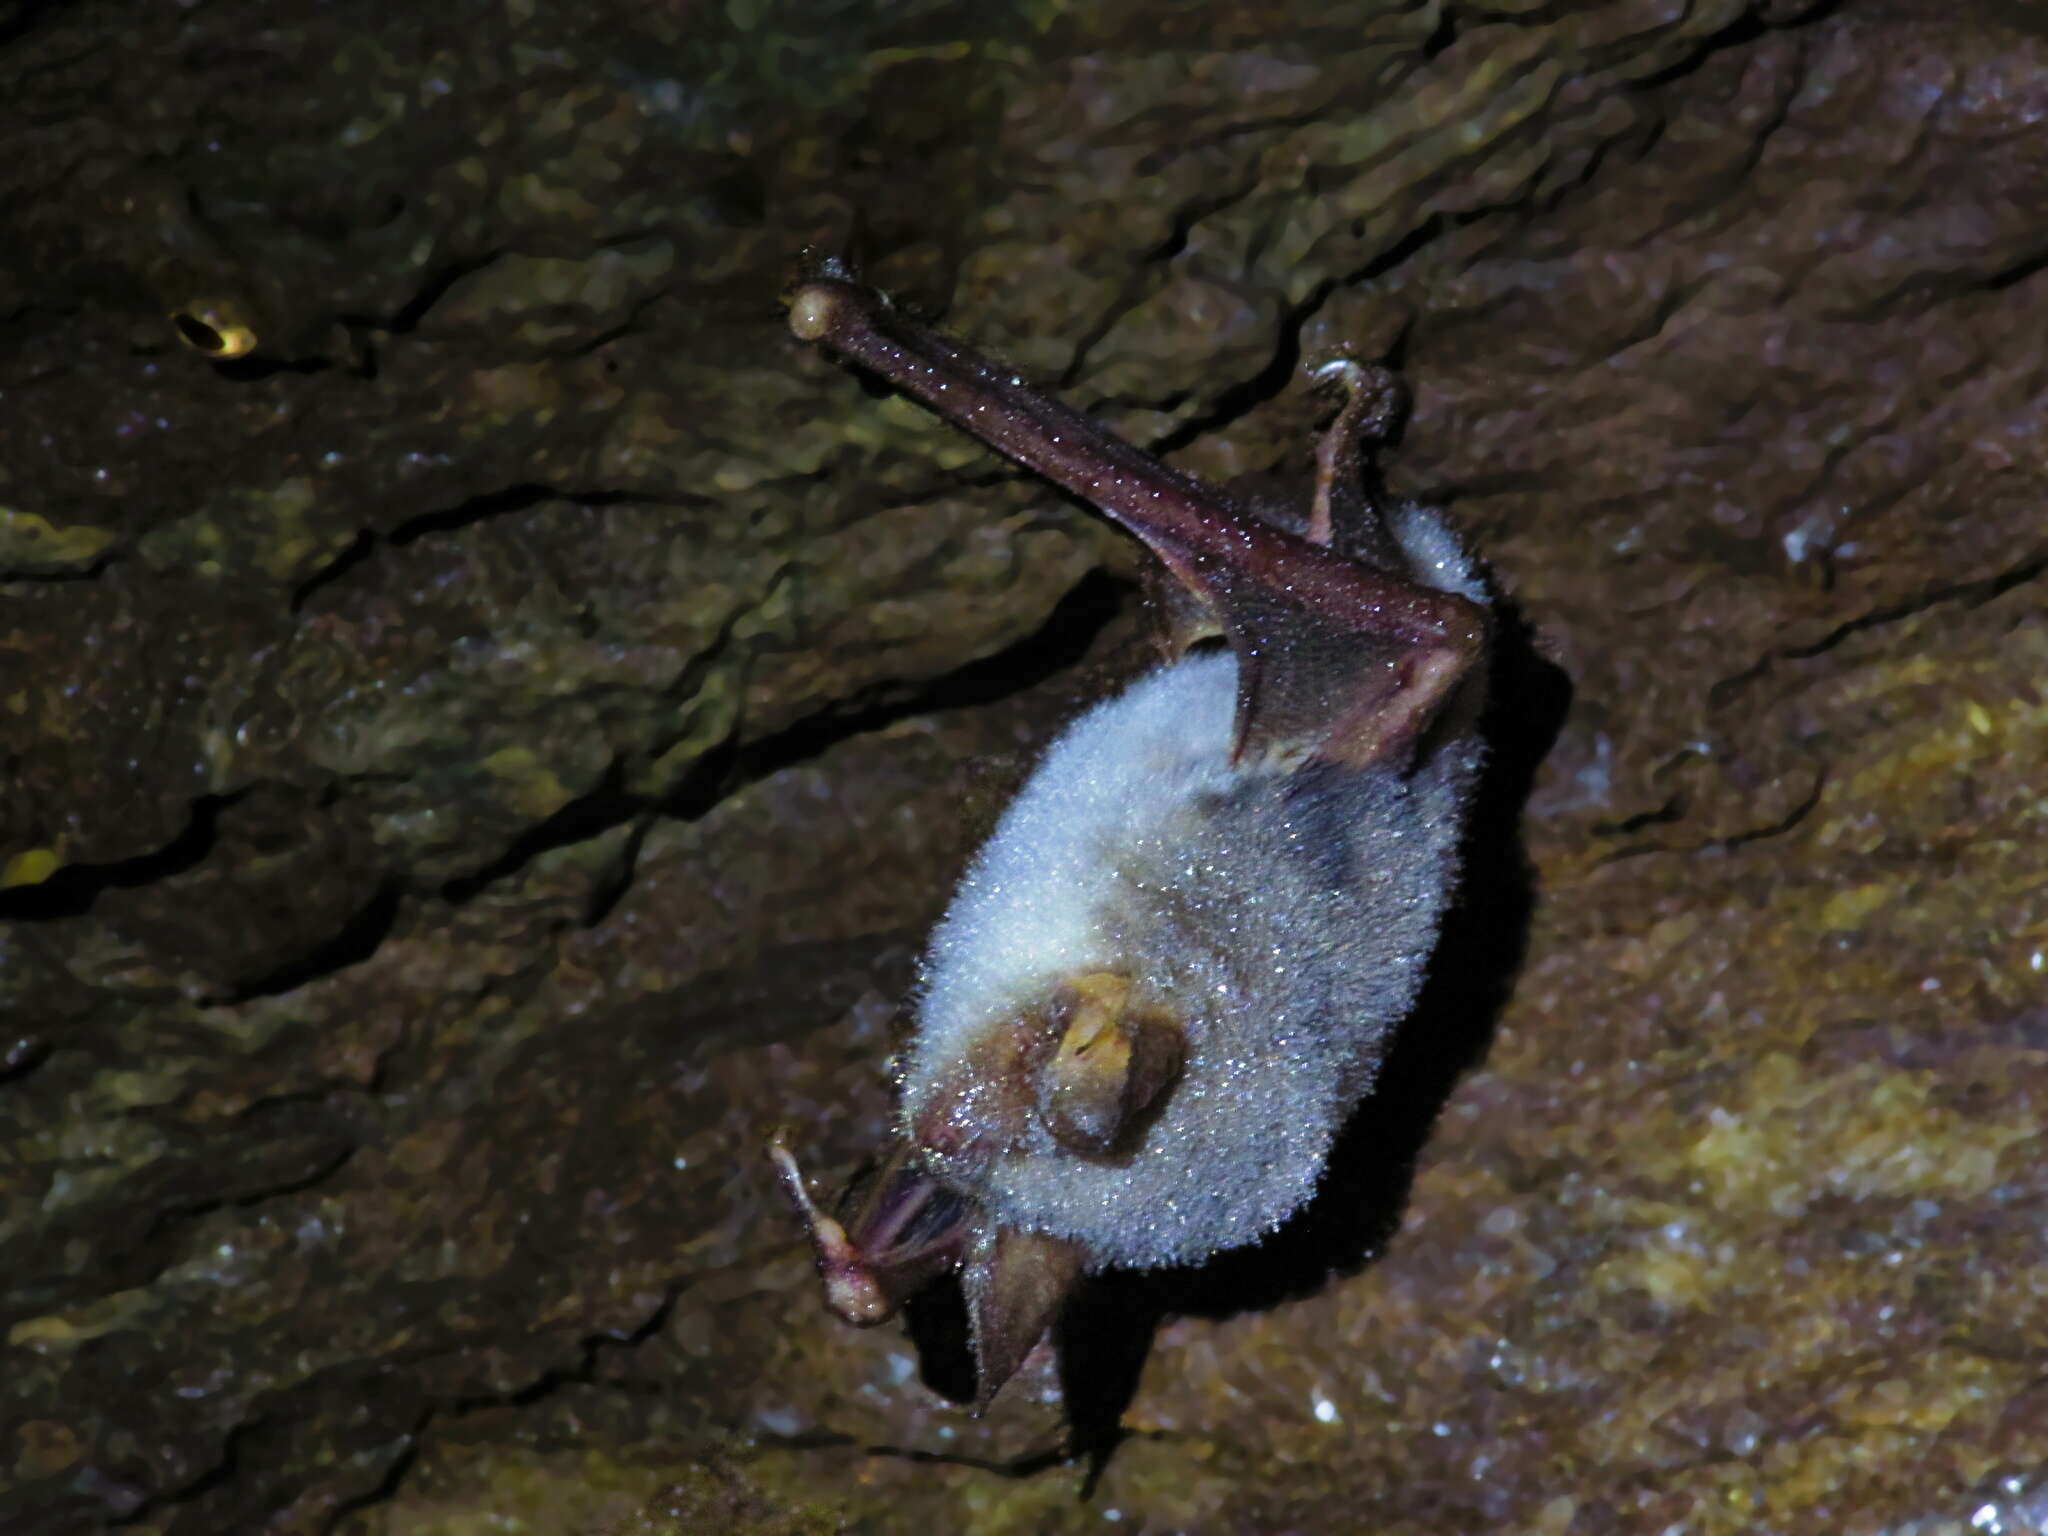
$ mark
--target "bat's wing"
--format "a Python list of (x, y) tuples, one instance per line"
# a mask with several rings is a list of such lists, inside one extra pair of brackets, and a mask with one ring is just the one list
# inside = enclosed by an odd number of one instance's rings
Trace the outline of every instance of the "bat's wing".
[[(1240, 660), (1236, 756), (1291, 764), (1315, 758), (1357, 766), (1396, 759), (1407, 751), (1482, 650), (1486, 619), (1476, 604), (1330, 549), (1327, 495), (1321, 495), (1306, 538), (1287, 533), (1223, 493), (1159, 461), (960, 345), (895, 313), (881, 294), (830, 273), (805, 283), (791, 300), (790, 323), (797, 337), (824, 343), (871, 370), (992, 447), (1092, 503), (1141, 539), (1214, 620)], [(1353, 441), (1359, 422), (1339, 416), (1340, 441), (1325, 450), (1324, 491), (1334, 457)]]
[(1072, 1290), (1082, 1270), (1082, 1248), (1076, 1242), (987, 1223), (970, 1244), (961, 1275), (977, 1369), (977, 1412), (984, 1410), (1048, 1330)]

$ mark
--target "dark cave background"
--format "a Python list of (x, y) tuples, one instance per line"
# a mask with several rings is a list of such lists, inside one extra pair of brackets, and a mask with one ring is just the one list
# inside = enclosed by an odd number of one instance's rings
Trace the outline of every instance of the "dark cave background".
[[(2048, 23), (2029, 5), (1637, 0), (1332, 5), (635, 3), (117, 5), (0, 5), (0, 1526), (37, 1532), (1086, 1530), (1936, 1533), (1992, 1508), (2010, 1531), (2048, 1525), (2048, 1249), (2044, 1229), (2048, 474)], [(780, 299), (805, 248), (852, 251), (874, 282), (1204, 475), (1301, 477), (1317, 408), (1302, 368), (1343, 349), (1398, 365), (1415, 397), (1388, 479), (1447, 510), (1487, 561), (1513, 623), (1496, 678), (1496, 766), (1465, 907), (1432, 994), (1306, 1223), (1197, 1275), (1111, 1277), (984, 1420), (948, 1403), (942, 1342), (832, 1324), (758, 1149), (785, 1122), (824, 1176), (852, 1169), (885, 1123), (887, 1050), (926, 924), (1038, 744), (1144, 655), (1138, 555), (1075, 506), (788, 338)]]

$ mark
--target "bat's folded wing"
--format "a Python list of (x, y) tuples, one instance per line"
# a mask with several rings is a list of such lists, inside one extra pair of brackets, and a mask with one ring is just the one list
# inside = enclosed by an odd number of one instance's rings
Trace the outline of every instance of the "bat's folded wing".
[(839, 276), (823, 275), (805, 284), (792, 299), (794, 333), (842, 352), (1004, 454), (1086, 500), (1139, 537), (1213, 616), (1240, 661), (1236, 756), (1288, 765), (1316, 758), (1359, 767), (1396, 758), (1410, 747), (1484, 647), (1485, 616), (1477, 604), (1343, 555), (1275, 526), (1224, 494), (1154, 458), (974, 352), (898, 314), (879, 293)]

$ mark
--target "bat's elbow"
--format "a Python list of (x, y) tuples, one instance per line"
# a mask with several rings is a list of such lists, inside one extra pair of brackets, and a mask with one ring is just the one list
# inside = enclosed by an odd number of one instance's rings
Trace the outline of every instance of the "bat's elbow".
[(1463, 666), (1475, 663), (1486, 653), (1491, 637), (1492, 625), (1491, 616), (1486, 606), (1462, 595), (1447, 593), (1448, 607), (1445, 641), (1446, 648), (1452, 651)]

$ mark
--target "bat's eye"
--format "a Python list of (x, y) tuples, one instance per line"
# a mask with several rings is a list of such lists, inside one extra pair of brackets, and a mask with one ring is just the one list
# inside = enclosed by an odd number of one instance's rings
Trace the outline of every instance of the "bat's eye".
[(1080, 1156), (1099, 1159), (1112, 1156), (1130, 1145), (1181, 1070), (1185, 1040), (1180, 1025), (1167, 1014), (1132, 1006), (1130, 979), (1101, 971), (1077, 978), (1064, 987), (1054, 1014), (1062, 1030), (1054, 1053), (1039, 1071), (1036, 1096), (1040, 1120), (1061, 1145)]

